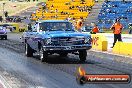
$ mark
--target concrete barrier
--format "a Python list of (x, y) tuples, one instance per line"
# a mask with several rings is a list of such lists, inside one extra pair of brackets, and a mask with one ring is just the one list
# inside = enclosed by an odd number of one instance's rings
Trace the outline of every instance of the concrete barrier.
[(19, 32), (19, 24), (17, 23), (1, 23), (0, 25), (5, 26), (3, 27), (7, 27), (7, 30), (10, 30), (12, 32)]
[(132, 42), (117, 42), (114, 47), (113, 49), (113, 53), (124, 55), (127, 55), (132, 56), (132, 49), (131, 51), (132, 47)]
[(93, 34), (91, 35), (92, 37), (92, 48), (97, 50), (106, 51), (107, 51), (108, 43), (107, 39), (106, 38), (106, 37), (101, 34)]
[(0, 25), (2, 25), (8, 28), (6, 29), (12, 32), (23, 32), (27, 29), (25, 28), (20, 28), (20, 27), (19, 23), (1, 23)]

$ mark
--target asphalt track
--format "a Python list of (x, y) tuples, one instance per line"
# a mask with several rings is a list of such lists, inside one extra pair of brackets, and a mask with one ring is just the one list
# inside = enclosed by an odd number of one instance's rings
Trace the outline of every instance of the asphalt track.
[(132, 64), (128, 64), (123, 62), (119, 62), (115, 60), (123, 58), (126, 59), (130, 59), (132, 58), (127, 58), (116, 56), (98, 53), (96, 53), (92, 51), (88, 51), (88, 56), (86, 62), (83, 63), (79, 62), (79, 57), (75, 55), (69, 54), (68, 57), (63, 58), (58, 56), (58, 55), (49, 56), (47, 62), (43, 62), (43, 63), (39, 61), (37, 54), (34, 55), (34, 57), (26, 57), (24, 53), (24, 45), (20, 42), (19, 37), (22, 35), (18, 35), (10, 34), (9, 33), (8, 40), (0, 40), (0, 75), (7, 81), (5, 82), (11, 86), (9, 87), (16, 88), (132, 88), (132, 81), (128, 84), (87, 84), (82, 86), (77, 84), (76, 79), (76, 73), (80, 65), (85, 69), (88, 74), (130, 74), (131, 77), (132, 75)]

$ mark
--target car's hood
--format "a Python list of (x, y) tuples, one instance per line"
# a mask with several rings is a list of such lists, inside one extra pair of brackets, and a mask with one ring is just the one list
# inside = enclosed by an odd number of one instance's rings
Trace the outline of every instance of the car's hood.
[(43, 37), (47, 38), (51, 37), (49, 38), (58, 37), (90, 37), (90, 35), (88, 34), (84, 34), (79, 32), (65, 31), (54, 31), (50, 32), (45, 32), (44, 36)]
[(1, 33), (5, 33), (7, 31), (3, 30), (0, 30)]

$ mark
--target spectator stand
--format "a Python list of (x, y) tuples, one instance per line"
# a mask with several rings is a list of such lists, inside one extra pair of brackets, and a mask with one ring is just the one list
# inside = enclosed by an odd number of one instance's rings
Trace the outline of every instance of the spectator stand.
[(131, 16), (132, 12), (132, 1), (124, 1), (126, 2), (121, 1), (117, 0), (119, 1), (110, 1), (104, 2), (104, 5), (103, 3), (102, 8), (98, 16), (98, 25), (101, 29), (102, 27), (107, 29), (110, 28), (111, 25), (113, 24), (114, 20), (118, 18), (121, 19), (121, 23), (122, 23), (125, 29), (128, 29), (128, 24), (131, 23), (132, 23), (132, 14)]
[(79, 17), (83, 17), (83, 19), (86, 19), (89, 14), (89, 12), (92, 8), (93, 4), (94, 6), (94, 1), (92, 0), (86, 0), (82, 1), (78, 0), (62, 0), (64, 1), (56, 0), (49, 0), (45, 3), (45, 7), (46, 7), (44, 10), (44, 6), (43, 4), (39, 6), (39, 10), (38, 8), (35, 13), (32, 13), (31, 18), (33, 20), (40, 20), (38, 19), (45, 20), (52, 20), (50, 19), (57, 20), (64, 20), (69, 18), (69, 16), (72, 20), (74, 17), (74, 20), (77, 20), (81, 18)]

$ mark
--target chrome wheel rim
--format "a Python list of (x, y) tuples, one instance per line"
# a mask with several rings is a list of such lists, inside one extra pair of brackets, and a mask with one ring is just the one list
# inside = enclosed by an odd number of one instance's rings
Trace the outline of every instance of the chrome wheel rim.
[(27, 43), (25, 49), (25, 53), (27, 56)]
[(41, 47), (40, 52), (40, 58), (42, 61), (43, 57), (43, 49)]

